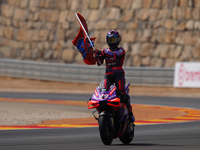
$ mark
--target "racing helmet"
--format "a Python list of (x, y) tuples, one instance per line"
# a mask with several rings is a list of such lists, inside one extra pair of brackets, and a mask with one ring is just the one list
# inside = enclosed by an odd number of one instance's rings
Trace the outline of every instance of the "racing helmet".
[(118, 31), (114, 30), (112, 30), (108, 32), (106, 37), (106, 41), (109, 47), (112, 49), (116, 48), (119, 44), (121, 40), (121, 37)]

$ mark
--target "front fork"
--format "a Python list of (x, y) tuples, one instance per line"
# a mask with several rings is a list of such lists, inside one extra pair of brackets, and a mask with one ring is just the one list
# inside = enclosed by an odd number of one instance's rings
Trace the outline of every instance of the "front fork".
[(96, 120), (99, 121), (99, 119), (100, 118), (96, 117), (95, 113), (99, 111), (96, 110), (92, 112), (93, 115)]

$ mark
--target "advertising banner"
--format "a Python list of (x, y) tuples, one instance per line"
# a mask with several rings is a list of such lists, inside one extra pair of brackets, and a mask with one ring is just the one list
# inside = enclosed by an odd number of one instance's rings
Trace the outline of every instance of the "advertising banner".
[(175, 64), (174, 79), (174, 87), (187, 87), (196, 88), (200, 88), (200, 63), (198, 62), (178, 62)]

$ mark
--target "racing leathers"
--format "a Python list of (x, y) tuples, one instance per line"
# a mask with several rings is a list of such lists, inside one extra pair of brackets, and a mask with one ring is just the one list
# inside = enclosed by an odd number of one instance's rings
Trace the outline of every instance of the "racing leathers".
[(124, 62), (125, 55), (125, 51), (123, 47), (117, 47), (114, 49), (106, 48), (101, 51), (96, 50), (94, 51), (95, 55), (95, 58), (97, 62), (98, 66), (102, 65), (105, 58), (106, 68), (105, 75), (104, 86), (106, 89), (108, 91), (110, 87), (114, 82), (119, 92), (122, 96), (120, 96), (124, 99), (129, 112), (129, 118), (132, 123), (133, 121), (134, 123), (135, 119), (132, 112), (132, 107), (130, 104), (130, 97), (127, 92), (126, 94), (125, 87), (125, 75), (124, 71), (122, 67)]

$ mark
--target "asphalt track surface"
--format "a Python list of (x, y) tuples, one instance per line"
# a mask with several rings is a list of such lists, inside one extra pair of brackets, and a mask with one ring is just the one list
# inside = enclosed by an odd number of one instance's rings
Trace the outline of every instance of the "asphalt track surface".
[[(4, 130), (0, 131), (0, 150), (79, 150), (77, 149), (86, 150), (91, 149), (100, 150), (104, 149), (105, 150), (139, 149), (160, 150), (166, 149), (167, 150), (171, 149), (175, 150), (178, 149), (184, 150), (188, 149), (195, 150), (200, 150), (200, 121), (195, 122), (179, 123), (166, 124), (154, 125), (144, 125), (135, 127), (135, 136), (133, 141), (128, 145), (124, 145), (118, 140), (120, 139), (115, 139), (110, 146), (106, 146), (102, 143), (99, 135), (98, 128), (78, 128), (56, 129), (42, 129), (20, 130)], [(131, 96), (132, 103), (139, 104), (164, 105), (162, 106), (188, 107), (191, 108), (200, 109), (200, 98), (183, 98), (161, 97), (147, 97)], [(70, 100), (74, 100), (87, 101), (90, 95), (82, 95), (60, 94), (51, 94), (17, 93), (0, 93), (0, 97), (13, 98), (26, 98), (37, 99)]]

